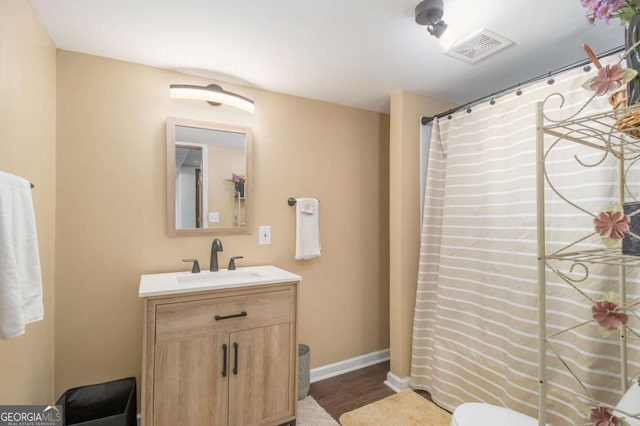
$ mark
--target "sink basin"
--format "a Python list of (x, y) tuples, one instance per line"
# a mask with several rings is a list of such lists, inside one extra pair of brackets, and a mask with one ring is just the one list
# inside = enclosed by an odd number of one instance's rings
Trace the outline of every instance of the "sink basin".
[(264, 266), (242, 267), (235, 270), (203, 271), (199, 273), (180, 272), (153, 274), (143, 274), (140, 280), (139, 297), (145, 297), (213, 290), (289, 282), (297, 282), (301, 280), (300, 276), (271, 265)]
[(208, 271), (203, 271), (199, 273), (178, 276), (177, 281), (181, 283), (188, 283), (207, 282), (213, 284), (223, 284), (229, 282), (236, 282), (251, 281), (265, 277), (257, 271), (250, 268), (243, 268), (245, 269), (227, 270), (222, 270), (214, 272)]

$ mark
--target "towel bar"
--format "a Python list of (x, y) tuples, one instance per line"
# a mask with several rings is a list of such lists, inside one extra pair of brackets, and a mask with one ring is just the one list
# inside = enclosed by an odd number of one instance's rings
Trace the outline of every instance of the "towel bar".
[[(289, 206), (295, 206), (297, 202), (297, 200), (295, 198), (291, 197), (289, 198), (288, 198), (287, 202)], [(320, 202), (320, 200), (317, 201)]]

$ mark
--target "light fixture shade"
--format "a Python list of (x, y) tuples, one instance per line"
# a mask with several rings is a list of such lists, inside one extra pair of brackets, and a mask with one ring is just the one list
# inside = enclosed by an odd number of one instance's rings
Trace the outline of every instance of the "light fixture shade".
[(250, 113), (254, 113), (254, 102), (246, 97), (230, 92), (226, 91), (220, 86), (215, 84), (211, 84), (207, 86), (203, 86), (176, 84), (170, 85), (170, 97), (173, 99), (189, 99), (206, 101), (213, 105), (226, 104), (240, 109)]

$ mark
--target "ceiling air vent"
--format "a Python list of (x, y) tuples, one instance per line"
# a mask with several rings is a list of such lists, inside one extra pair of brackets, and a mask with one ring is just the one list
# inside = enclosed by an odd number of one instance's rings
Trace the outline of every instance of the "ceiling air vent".
[(489, 30), (483, 29), (480, 32), (455, 45), (444, 53), (454, 58), (473, 64), (513, 44), (513, 42)]

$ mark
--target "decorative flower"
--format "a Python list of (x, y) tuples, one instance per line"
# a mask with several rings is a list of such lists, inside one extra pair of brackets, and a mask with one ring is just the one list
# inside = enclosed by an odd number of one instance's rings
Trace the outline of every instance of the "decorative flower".
[(245, 178), (243, 175), (239, 175), (235, 173), (232, 173), (232, 177), (231, 179), (233, 183), (234, 181), (234, 188), (236, 195), (236, 197), (241, 196), (239, 197), (244, 197), (244, 190)]
[(596, 19), (604, 20), (607, 25), (610, 19), (614, 18), (620, 20), (621, 24), (623, 24), (630, 20), (632, 16), (640, 12), (640, 0), (581, 0), (582, 6), (588, 9), (586, 17), (590, 25), (595, 25)]
[(603, 211), (594, 218), (594, 224), (595, 230), (601, 237), (616, 240), (624, 238), (625, 234), (629, 232), (630, 218), (621, 211)]
[(618, 329), (628, 321), (628, 317), (625, 313), (621, 311), (619, 306), (611, 300), (602, 300), (595, 302), (591, 309), (593, 319), (604, 329), (609, 331), (614, 329)]
[(237, 175), (239, 174), (232, 173), (232, 176), (231, 180), (235, 183), (239, 183), (244, 182), (245, 179), (244, 178), (242, 175)]
[(620, 419), (611, 413), (607, 407), (602, 406), (592, 407), (590, 414), (590, 419), (593, 423), (594, 426), (621, 426)]
[(589, 89), (595, 91), (597, 96), (601, 96), (606, 94), (610, 91), (617, 89), (624, 84), (625, 71), (618, 64), (611, 66), (607, 65), (600, 69), (598, 71), (597, 75), (590, 80)]
[[(586, 43), (582, 46), (590, 59), (591, 59), (598, 71), (596, 76), (591, 78), (582, 84), (584, 89), (595, 91), (597, 96), (602, 96), (613, 90), (615, 90), (628, 83), (636, 77), (638, 72), (631, 68), (627, 68), (623, 69), (619, 64), (602, 66), (599, 60), (588, 45)], [(631, 51), (630, 49), (623, 57)]]

